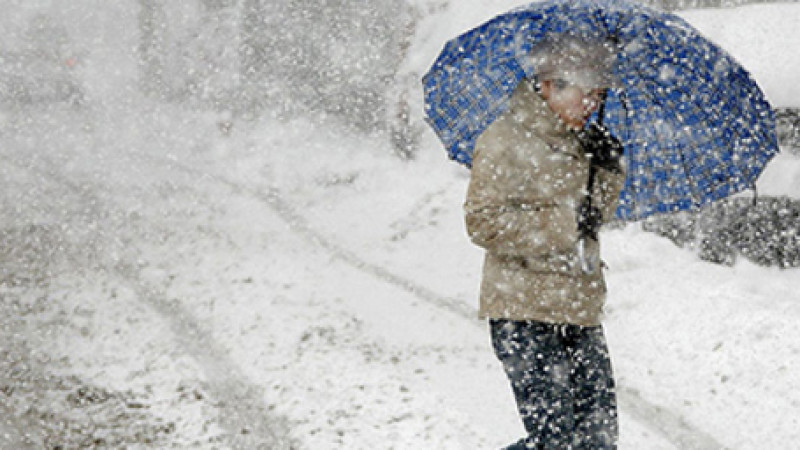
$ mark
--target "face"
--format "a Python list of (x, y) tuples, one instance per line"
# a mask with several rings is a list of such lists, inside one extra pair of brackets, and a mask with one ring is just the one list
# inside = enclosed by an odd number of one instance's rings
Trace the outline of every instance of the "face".
[(567, 126), (574, 129), (582, 129), (585, 125), (592, 113), (596, 111), (602, 100), (604, 89), (594, 89), (587, 92), (578, 86), (572, 85), (561, 79), (553, 79), (551, 80), (545, 80), (541, 82), (542, 95), (551, 110), (556, 113)]

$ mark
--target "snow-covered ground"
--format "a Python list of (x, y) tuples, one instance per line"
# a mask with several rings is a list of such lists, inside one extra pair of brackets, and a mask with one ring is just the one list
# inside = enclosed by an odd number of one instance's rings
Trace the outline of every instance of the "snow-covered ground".
[[(393, 156), (385, 138), (344, 131), (333, 121), (310, 117), (283, 122), (268, 118), (234, 122), (229, 134), (216, 115), (139, 99), (132, 90), (114, 89), (115, 78), (96, 71), (85, 76), (95, 82), (93, 102), (80, 109), (30, 108), (0, 112), (1, 247), (0, 331), (0, 449), (45, 447), (158, 448), (490, 449), (515, 441), (523, 433), (505, 377), (491, 350), (486, 325), (475, 317), (482, 253), (465, 238), (461, 209), (469, 172), (447, 160), (433, 134), (425, 132), (419, 159), (403, 163)], [(602, 233), (610, 293), (606, 328), (619, 387), (622, 449), (792, 449), (800, 437), (800, 342), (794, 333), (800, 314), (799, 271), (758, 267), (741, 258), (733, 268), (712, 264), (632, 225)], [(760, 192), (800, 198), (800, 159), (786, 151), (772, 162), (760, 182)], [(797, 17), (798, 4), (725, 9), (730, 21), (757, 16), (782, 25), (781, 17)], [(476, 7), (460, 13), (458, 21), (480, 20), (505, 8)], [(796, 99), (795, 85), (776, 82), (767, 91), (771, 98)], [(800, 56), (784, 55), (796, 68)], [(124, 60), (104, 63), (125, 68)]]

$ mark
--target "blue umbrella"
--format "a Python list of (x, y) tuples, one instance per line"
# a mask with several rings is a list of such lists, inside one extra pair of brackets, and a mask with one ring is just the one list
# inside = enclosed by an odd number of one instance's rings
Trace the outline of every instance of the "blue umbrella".
[(427, 120), (444, 144), (451, 158), (470, 167), (476, 138), (508, 108), (510, 96), (520, 80), (537, 76), (529, 53), (537, 44), (563, 33), (614, 42), (619, 49), (614, 70), (620, 85), (609, 91), (602, 121), (624, 145), (627, 164), (627, 178), (616, 215), (623, 220), (637, 220), (658, 213), (693, 209), (752, 187), (768, 161), (778, 152), (774, 113), (755, 81), (732, 57), (677, 16), (620, 0), (550, 0), (518, 8), (496, 17), (448, 42), (423, 80)]

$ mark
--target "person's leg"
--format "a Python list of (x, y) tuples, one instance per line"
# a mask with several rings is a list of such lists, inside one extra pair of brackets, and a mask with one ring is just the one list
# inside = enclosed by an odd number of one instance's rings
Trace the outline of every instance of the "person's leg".
[(618, 436), (618, 423), (614, 380), (607, 345), (602, 327), (581, 327), (573, 326), (570, 330), (569, 349), (574, 366), (571, 375), (575, 401), (575, 439), (573, 449), (615, 449)]
[(529, 436), (510, 448), (553, 449), (567, 449), (571, 441), (574, 429), (573, 402), (570, 386), (569, 387), (571, 367), (565, 347), (563, 330), (562, 326), (530, 321), (491, 320), (492, 343), (496, 354), (501, 362), (510, 381), (519, 413)]

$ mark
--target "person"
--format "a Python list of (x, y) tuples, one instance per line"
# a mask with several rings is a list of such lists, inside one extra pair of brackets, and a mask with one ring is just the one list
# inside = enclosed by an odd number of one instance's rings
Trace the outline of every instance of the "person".
[(527, 436), (506, 449), (596, 449), (615, 448), (618, 434), (616, 401), (611, 364), (601, 322), (606, 290), (599, 254), (598, 227), (614, 216), (624, 179), (621, 144), (602, 127), (587, 122), (603, 103), (607, 87), (612, 87), (613, 44), (568, 39), (542, 44), (530, 55), (536, 68), (536, 79), (523, 79), (512, 93), (509, 109), (483, 132), (476, 142), (470, 181), (464, 206), (467, 231), (472, 242), (486, 250), (480, 292), (480, 317), (489, 320), (492, 346), (509, 379)]

